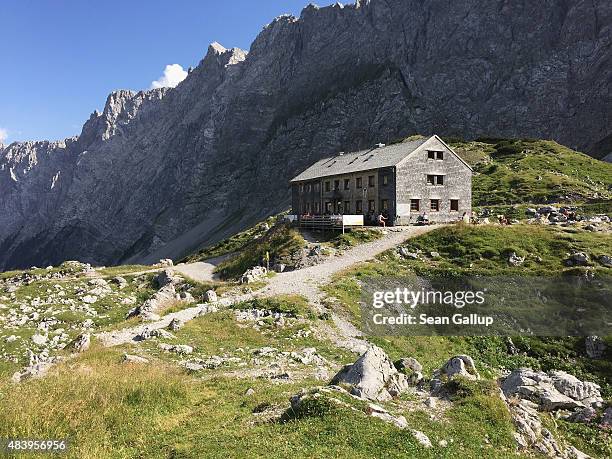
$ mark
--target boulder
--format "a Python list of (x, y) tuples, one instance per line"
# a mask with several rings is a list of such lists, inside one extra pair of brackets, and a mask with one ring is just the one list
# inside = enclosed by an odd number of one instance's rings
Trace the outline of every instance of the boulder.
[(508, 261), (509, 264), (513, 266), (519, 266), (523, 264), (525, 260), (525, 258), (523, 257), (519, 257), (515, 252), (511, 252), (509, 256)]
[(415, 358), (410, 357), (406, 358), (403, 358), (395, 362), (395, 367), (400, 371), (409, 370), (413, 372), (422, 372), (422, 366)]
[(218, 301), (218, 297), (215, 291), (211, 289), (205, 292), (204, 297), (205, 302), (212, 303), (212, 302), (216, 302)]
[(242, 275), (240, 279), (240, 283), (244, 284), (253, 283), (259, 281), (267, 275), (267, 268), (260, 266), (256, 266), (249, 269)]
[(603, 402), (600, 391), (600, 386), (594, 383), (580, 380), (574, 376), (563, 371), (551, 371), (549, 374), (556, 389), (561, 393), (573, 399), (584, 403), (588, 406), (602, 404)]
[(441, 372), (451, 379), (454, 375), (459, 375), (470, 379), (480, 379), (480, 376), (475, 367), (473, 359), (466, 355), (457, 355), (448, 360), (441, 369)]
[(131, 355), (126, 353), (123, 357), (123, 362), (126, 363), (135, 363), (140, 364), (147, 363), (150, 362), (146, 359), (142, 357), (135, 355)]
[(585, 345), (586, 353), (589, 358), (596, 359), (601, 359), (604, 354), (606, 349), (606, 345), (603, 339), (597, 336), (587, 336), (585, 339)]
[(583, 252), (573, 252), (566, 261), (567, 266), (583, 266), (588, 264), (589, 263), (589, 259), (588, 255)]
[(184, 324), (181, 320), (177, 318), (173, 318), (169, 324), (167, 328), (173, 331), (177, 331), (181, 328), (182, 328)]
[(160, 259), (158, 263), (159, 266), (162, 267), (173, 267), (174, 265), (173, 261), (170, 259)]
[(598, 258), (599, 263), (606, 267), (612, 267), (612, 257), (607, 255), (603, 255)]
[(538, 405), (542, 411), (553, 411), (559, 409), (571, 409), (584, 408), (588, 406), (599, 406), (603, 401), (600, 394), (598, 385), (590, 382), (583, 382), (563, 371), (552, 371), (548, 374), (531, 370), (527, 368), (521, 368), (513, 371), (502, 381), (501, 388), (506, 397), (517, 396), (522, 399), (530, 400)]
[(72, 344), (73, 349), (77, 352), (83, 352), (89, 349), (91, 342), (91, 337), (89, 333), (82, 333), (76, 338)]
[(176, 275), (174, 271), (170, 269), (165, 269), (158, 274), (155, 278), (155, 281), (159, 288), (162, 288), (166, 286), (171, 284), (176, 285), (182, 282), (182, 278), (180, 276)]
[(111, 280), (112, 283), (117, 285), (119, 289), (123, 289), (123, 288), (127, 287), (128, 283), (126, 279), (124, 277), (118, 276)]
[(363, 355), (359, 357), (355, 363), (345, 366), (332, 380), (332, 384), (345, 384), (351, 386), (351, 393), (360, 397), (378, 401), (388, 400), (400, 394), (409, 387), (407, 377), (398, 371), (384, 351), (378, 347), (371, 345)]

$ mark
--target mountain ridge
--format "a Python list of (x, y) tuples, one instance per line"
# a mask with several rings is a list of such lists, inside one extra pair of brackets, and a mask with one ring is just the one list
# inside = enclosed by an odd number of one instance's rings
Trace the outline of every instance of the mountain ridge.
[(79, 136), (55, 142), (26, 142), (9, 144), (0, 151), (0, 269), (58, 263), (71, 257), (98, 264), (150, 261), (165, 256), (179, 257), (203, 244), (216, 241), (286, 206), (289, 198), (287, 179), (320, 157), (330, 153), (403, 137), (417, 132), (474, 137), (486, 135), (550, 138), (588, 151), (610, 135), (610, 99), (612, 7), (608, 3), (552, 0), (543, 6), (510, 6), (505, 2), (470, 1), (460, 5), (439, 1), (428, 3), (374, 0), (345, 6), (305, 7), (299, 18), (279, 15), (257, 36), (248, 52), (212, 43), (205, 57), (176, 88), (136, 92), (121, 90), (110, 94), (102, 113), (93, 112)]

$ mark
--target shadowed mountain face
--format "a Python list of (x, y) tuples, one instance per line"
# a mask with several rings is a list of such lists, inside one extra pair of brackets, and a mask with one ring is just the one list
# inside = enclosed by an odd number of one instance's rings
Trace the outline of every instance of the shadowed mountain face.
[(168, 256), (179, 257), (204, 243), (213, 242), (289, 205), (288, 179), (316, 160), (338, 150), (352, 150), (416, 133), (470, 137), (485, 136), (550, 138), (600, 157), (610, 152), (600, 148), (612, 133), (612, 4), (608, 1), (549, 0), (544, 2), (373, 0), (348, 6), (306, 7), (298, 18), (283, 15), (264, 28), (248, 52), (211, 45), (205, 58), (177, 88), (143, 92), (117, 91), (109, 96), (103, 113), (93, 113), (78, 137), (59, 142), (22, 142), (0, 148), (0, 269), (55, 264), (70, 258), (100, 264), (150, 261)]

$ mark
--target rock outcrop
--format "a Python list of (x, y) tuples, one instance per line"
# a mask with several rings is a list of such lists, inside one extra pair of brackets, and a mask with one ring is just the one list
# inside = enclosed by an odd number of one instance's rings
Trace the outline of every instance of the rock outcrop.
[(355, 363), (346, 366), (332, 379), (332, 384), (344, 384), (350, 386), (352, 394), (366, 399), (383, 401), (399, 395), (409, 386), (409, 381), (406, 375), (398, 371), (384, 351), (376, 346), (371, 345), (368, 349)]
[(355, 5), (306, 6), (299, 17), (280, 16), (264, 28), (247, 52), (212, 44), (203, 59), (176, 88), (136, 92), (122, 90), (111, 93), (102, 112), (93, 112), (79, 136), (61, 141), (22, 142), (0, 147), (0, 268), (55, 265), (70, 258), (97, 264), (156, 261), (162, 258), (179, 257), (204, 244), (214, 242), (286, 207), (289, 200), (288, 179), (312, 162), (335, 151), (348, 151), (416, 133), (445, 135), (548, 138), (589, 151), (607, 145), (611, 132), (609, 81), (612, 75), (610, 35), (612, 5), (605, 1), (556, 0), (516, 5), (501, 0), (460, 2), (403, 0), (359, 0)]

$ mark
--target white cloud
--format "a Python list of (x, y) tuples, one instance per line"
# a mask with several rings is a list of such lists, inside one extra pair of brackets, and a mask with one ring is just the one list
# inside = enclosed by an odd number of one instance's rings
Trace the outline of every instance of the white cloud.
[(8, 137), (8, 132), (6, 129), (2, 128), (0, 128), (0, 143), (5, 143), (5, 142)]
[(182, 66), (178, 64), (170, 64), (165, 67), (163, 75), (158, 79), (152, 82), (150, 89), (155, 89), (165, 87), (176, 87), (179, 83), (185, 79), (188, 73), (184, 70)]

